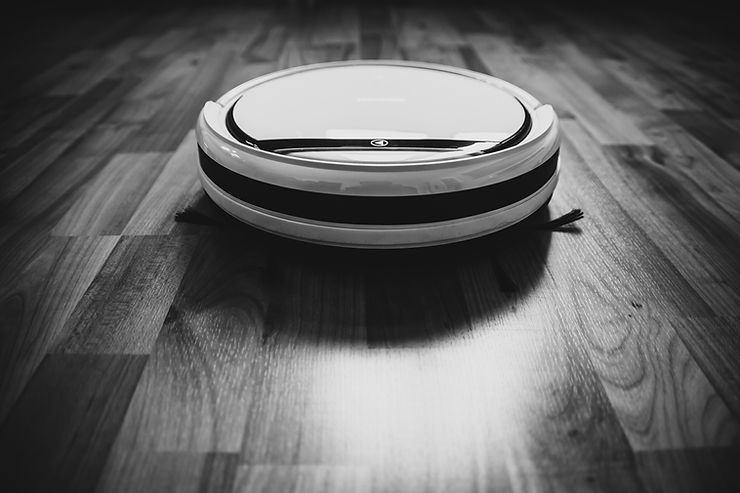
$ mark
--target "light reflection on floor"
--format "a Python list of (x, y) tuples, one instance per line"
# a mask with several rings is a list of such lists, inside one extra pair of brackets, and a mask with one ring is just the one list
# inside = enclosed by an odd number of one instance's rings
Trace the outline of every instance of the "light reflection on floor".
[(534, 418), (540, 414), (542, 393), (551, 377), (544, 356), (551, 353), (541, 331), (500, 329), (490, 327), (423, 347), (340, 350), (328, 359), (314, 380), (313, 395), (318, 419), (323, 420), (332, 447), (339, 449), (347, 462), (391, 470), (402, 467), (401, 475), (433, 475), (447, 478), (496, 471), (495, 463), (504, 468), (510, 444), (525, 442)]

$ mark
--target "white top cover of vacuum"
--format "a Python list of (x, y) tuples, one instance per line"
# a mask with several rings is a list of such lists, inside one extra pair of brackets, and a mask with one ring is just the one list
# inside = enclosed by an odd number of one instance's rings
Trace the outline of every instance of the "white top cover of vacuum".
[[(398, 65), (346, 65), (329, 67), (322, 70), (307, 70), (275, 78), (244, 91), (234, 106), (233, 115), (236, 126), (256, 141), (276, 139), (360, 139), (381, 144), (399, 139), (410, 141), (445, 139), (484, 143), (498, 143), (512, 137), (525, 123), (525, 110), (515, 97), (481, 80), (456, 73)], [(444, 151), (419, 152), (406, 149), (411, 155), (372, 148), (357, 152), (339, 152), (335, 149), (292, 151), (298, 155), (352, 162), (387, 162), (399, 159), (410, 161), (444, 157)]]
[(496, 231), (521, 221), (546, 203), (554, 190), (559, 170), (559, 136), (555, 112), (522, 89), (497, 78), (463, 69), (415, 62), (377, 61), (351, 61), (311, 65), (277, 72), (245, 82), (204, 107), (197, 124), (201, 180), (208, 195), (227, 212), (246, 223), (279, 234), (308, 241), (338, 245), (382, 248), (430, 245), (462, 240)]

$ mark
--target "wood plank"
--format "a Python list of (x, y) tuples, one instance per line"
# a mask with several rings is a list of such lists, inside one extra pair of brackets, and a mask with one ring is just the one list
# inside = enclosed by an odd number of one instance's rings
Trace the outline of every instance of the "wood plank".
[(727, 233), (734, 236), (740, 233), (738, 226), (740, 219), (740, 197), (736, 192), (740, 186), (740, 172), (676, 124), (668, 121), (664, 123), (648, 124), (651, 128), (645, 131), (658, 145), (649, 148), (650, 161), (660, 165), (684, 191), (684, 194), (690, 196), (719, 222), (723, 224)]
[(482, 19), (479, 11), (467, 9), (458, 9), (452, 8), (443, 12), (445, 16), (458, 32), (463, 35), (485, 33), (490, 29), (489, 24)]
[(740, 474), (737, 468), (740, 458), (740, 453), (735, 446), (725, 448), (710, 448), (641, 452), (637, 454), (637, 461), (641, 476), (648, 490), (658, 492), (672, 492), (687, 493), (701, 491), (708, 491), (728, 493), (737, 491), (740, 486)]
[[(23, 104), (24, 112), (17, 112), (12, 110), (12, 105), (3, 111), (4, 117), (0, 127), (0, 131), (4, 137), (4, 152), (19, 146), (43, 128), (49, 125), (49, 123), (60, 110), (71, 103), (72, 97), (56, 96), (42, 96)], [(7, 158), (3, 157), (1, 161), (5, 162)]]
[(564, 473), (534, 474), (520, 474), (513, 477), (511, 491), (546, 491), (567, 492), (620, 491), (641, 492), (646, 491), (642, 480), (634, 473), (634, 466), (618, 464), (603, 464), (596, 468), (571, 470)]
[[(716, 55), (717, 51), (715, 51), (711, 48), (707, 47), (702, 47), (702, 51), (704, 58), (698, 56), (687, 62), (695, 71), (706, 74), (711, 75), (711, 77), (719, 80), (727, 87), (733, 85), (740, 72), (734, 60), (725, 58), (721, 55)], [(715, 57), (707, 56), (708, 53), (715, 54)]]
[(261, 33), (254, 41), (247, 46), (242, 56), (248, 61), (261, 62), (277, 61), (287, 37), (288, 32), (285, 25), (278, 22), (273, 22), (269, 28)]
[[(609, 484), (638, 484), (637, 478), (631, 464), (631, 451), (601, 383), (587, 356), (587, 347), (573, 332), (580, 322), (558, 285), (556, 276), (545, 262), (554, 254), (562, 253), (567, 240), (545, 233), (534, 233), (512, 238), (507, 237), (492, 245), (490, 269), (471, 268), (462, 281), (473, 323), (493, 333), (482, 331), (478, 340), (472, 341), (481, 351), (477, 365), (489, 377), (477, 379), (495, 383), (487, 399), (497, 403), (489, 412), (496, 413), (495, 407), (505, 406), (507, 418), (503, 423), (490, 423), (494, 431), (488, 441), (488, 457), (496, 457), (494, 443), (505, 442), (506, 471), (513, 490), (540, 487), (568, 490), (570, 484), (595, 476)], [(486, 480), (496, 486), (495, 478), (488, 472)], [(488, 356), (500, 360), (496, 363), (481, 361)], [(620, 474), (610, 476), (602, 471), (620, 470)], [(609, 445), (595, 448), (596, 443)], [(566, 476), (557, 471), (570, 471)], [(491, 377), (492, 373), (506, 376)], [(480, 371), (472, 366), (471, 372)]]
[(219, 86), (225, 69), (234, 57), (233, 53), (219, 45), (215, 45), (209, 51), (208, 55), (193, 74), (181, 81), (183, 85), (178, 88), (172, 88), (157, 112), (130, 141), (128, 145), (124, 148), (125, 152), (170, 152), (175, 150), (182, 140), (195, 124), (197, 117), (205, 102), (218, 96), (215, 91)]
[(241, 452), (241, 462), (252, 464), (353, 464), (362, 450), (348, 450), (341, 434), (337, 435), (329, 424), (334, 420), (324, 406), (333, 403), (323, 392), (322, 373), (326, 368), (331, 378), (331, 363), (334, 357), (347, 355), (341, 348), (332, 349), (333, 344), (363, 347), (365, 343), (362, 278), (356, 273), (342, 274), (342, 266), (325, 269), (331, 253), (320, 249), (306, 252), (303, 257), (296, 257), (295, 245), (281, 243), (264, 245), (272, 252), (268, 269), (262, 276), (269, 289), (270, 297), (264, 317), (261, 350), (255, 358), (250, 410), (245, 423)]
[(230, 50), (234, 55), (232, 61), (227, 68), (220, 83), (218, 88), (213, 93), (213, 99), (223, 94), (237, 86), (249, 80), (275, 71), (277, 66), (275, 62), (259, 62), (249, 61), (240, 56), (240, 52), (243, 51), (243, 47), (252, 42), (267, 26), (264, 23), (244, 31), (250, 35), (248, 39), (243, 36), (234, 39), (235, 45), (240, 45), (240, 48), (234, 48)]
[(215, 91), (214, 99), (232, 89), (238, 85), (260, 76), (273, 72), (277, 70), (277, 62), (247, 62), (242, 65), (236, 62), (230, 65), (229, 71), (224, 76), (224, 78), (220, 85), (219, 89)]
[[(200, 493), (216, 493), (232, 491), (237, 472), (237, 456), (233, 454), (216, 453), (168, 452), (138, 452), (135, 460), (122, 464), (116, 463), (116, 452), (114, 451), (106, 465), (95, 491), (112, 493), (138, 491), (152, 492), (169, 491)], [(137, 467), (131, 467), (133, 463)]]
[[(677, 194), (680, 190), (667, 174), (661, 172), (659, 167), (649, 164), (642, 156), (647, 152), (638, 148), (612, 147), (606, 153), (593, 142), (579, 125), (572, 121), (563, 121), (562, 125), (578, 153), (587, 162), (610, 193), (674, 265), (691, 283), (692, 288), (697, 291), (716, 314), (733, 316), (737, 302), (737, 290), (732, 288), (740, 277), (737, 271), (738, 267), (723, 250), (732, 251), (734, 243), (722, 225), (713, 220), (690, 196)], [(669, 186), (671, 191), (660, 192)]]
[(687, 66), (684, 55), (658, 41), (651, 39), (643, 34), (629, 36), (619, 35), (615, 41), (615, 46), (624, 52), (626, 56), (635, 57), (646, 61), (661, 71), (662, 78), (699, 106), (704, 107), (721, 116), (730, 117), (740, 111), (740, 102), (736, 98), (732, 87), (696, 71)]
[[(484, 252), (463, 250), (442, 275), (429, 270), (430, 263), (439, 271), (439, 259), (451, 256), (387, 255), (363, 257), (367, 265), (353, 263), (353, 256), (313, 256), (309, 265), (283, 260), (278, 263), (285, 270), (275, 298), (283, 303), (271, 305), (267, 325), (271, 330), (265, 349), (264, 375), (255, 391), (255, 401), (245, 435), (244, 461), (250, 464), (370, 464), (388, 488), (400, 490), (417, 487), (422, 476), (430, 488), (446, 489), (456, 485), (505, 485), (507, 462), (513, 473), (553, 472), (560, 460), (569, 464), (594, 464), (607, 459), (618, 460), (630, 451), (617, 420), (604, 405), (607, 401), (593, 372), (581, 366), (558, 332), (548, 334), (544, 328), (557, 316), (527, 303), (527, 285), (537, 281), (536, 267), (543, 257), (534, 255), (527, 238), (497, 253), (507, 273), (496, 273)], [(367, 304), (346, 297), (335, 309), (328, 301), (346, 292), (339, 275), (365, 278)], [(582, 433), (619, 446), (594, 451), (587, 438), (573, 451), (573, 437)], [(351, 313), (367, 314), (367, 336), (374, 349), (364, 350), (363, 320), (353, 320)], [(516, 294), (495, 288), (500, 276), (506, 276), (505, 286), (518, 285)], [(339, 348), (325, 345), (332, 340), (343, 343)], [(500, 300), (501, 306), (490, 303), (491, 298)]]
[(53, 355), (45, 358), (0, 431), (0, 452), (6, 481), (11, 485), (23, 485), (24, 491), (91, 491), (99, 476), (145, 362), (146, 356), (118, 355)]
[(589, 57), (602, 62), (626, 60), (624, 53), (614, 47), (611, 38), (614, 34), (615, 25), (619, 25), (619, 29), (628, 31), (632, 30), (632, 24), (621, 19), (623, 13), (608, 10), (600, 11), (596, 9), (562, 9), (556, 5), (542, 4), (542, 8), (547, 14), (545, 18), (550, 20), (553, 25), (559, 29), (563, 36), (571, 40), (581, 48)]
[(509, 6), (500, 8), (482, 8), (477, 10), (478, 15), (489, 28), (486, 33), (501, 37), (506, 38), (508, 47), (514, 52), (525, 52), (529, 54), (542, 48), (545, 43), (543, 38), (538, 35), (538, 30), (533, 28), (533, 22), (526, 17), (536, 14), (532, 11), (522, 12), (522, 10), (517, 8), (510, 8)]
[(276, 69), (285, 69), (310, 64), (344, 60), (349, 59), (355, 48), (353, 44), (343, 44), (314, 46), (306, 46), (297, 38), (291, 36), (286, 41), (276, 63)]
[(695, 110), (699, 107), (683, 95), (673, 87), (665, 85), (663, 78), (653, 70), (650, 65), (637, 63), (633, 60), (628, 61), (622, 60), (603, 60), (603, 64), (612, 74), (638, 94), (646, 101), (657, 109), (662, 110)]
[(95, 279), (70, 316), (63, 330), (63, 337), (55, 348), (54, 352), (93, 354), (148, 354), (159, 332), (189, 260), (194, 241), (191, 236), (173, 237), (122, 237)]
[(446, 18), (433, 10), (413, 8), (393, 8), (392, 13), (393, 22), (398, 36), (398, 43), (401, 48), (419, 48), (425, 46), (454, 47), (465, 44), (464, 39), (447, 20)]
[(400, 58), (396, 33), (393, 26), (393, 21), (389, 9), (381, 5), (376, 6), (366, 5), (360, 6), (360, 19), (359, 23), (360, 35), (360, 51), (359, 55), (361, 59), (395, 59)]
[(73, 202), (82, 187), (100, 168), (113, 148), (126, 136), (128, 130), (115, 127), (93, 131), (91, 136), (49, 167), (15, 200), (9, 204), (5, 210), (6, 225), (0, 230), (0, 270), (9, 287), (13, 286), (12, 280), (39, 255), (41, 250), (49, 242), (48, 233)]
[[(23, 24), (25, 33), (24, 42), (27, 49), (18, 52), (22, 61), (22, 67), (15, 66), (18, 72), (9, 77), (12, 82), (14, 76), (19, 76), (16, 81), (19, 86), (9, 85), (10, 93), (13, 97), (34, 98), (50, 89), (53, 85), (69, 76), (73, 76), (75, 71), (89, 61), (93, 61), (99, 50), (122, 38), (126, 38), (133, 28), (147, 22), (148, 17), (139, 9), (133, 6), (126, 12), (119, 12), (114, 19), (102, 12), (90, 13), (85, 16), (76, 16), (67, 11), (49, 15), (24, 16), (19, 22)], [(33, 57), (26, 56), (30, 52), (35, 52)]]
[(216, 452), (238, 452), (241, 448), (245, 423), (254, 398), (251, 375), (254, 371), (255, 352), (259, 349), (263, 320), (269, 293), (264, 283), (265, 258), (263, 254), (250, 248), (239, 236), (209, 235), (201, 238), (153, 348), (151, 358), (131, 405), (117, 449), (124, 457), (142, 450)]
[(398, 46), (396, 37), (378, 33), (371, 32), (369, 33), (364, 33), (361, 38), (360, 59), (403, 59)]
[(133, 128), (114, 126), (112, 128), (102, 125), (93, 130), (86, 138), (67, 153), (62, 158), (55, 161), (25, 189), (23, 193), (9, 204), (4, 211), (5, 224), (0, 235), (0, 269), (11, 268), (26, 265), (33, 257), (40, 246), (46, 243), (48, 234), (79, 195), (85, 184), (89, 182), (103, 166), (117, 146), (129, 136)]
[[(556, 262), (551, 268), (574, 277), (567, 284), (574, 290), (572, 304), (581, 322), (583, 340), (633, 448), (637, 450), (723, 445), (734, 442), (740, 430), (740, 426), (691, 355), (673, 325), (689, 317), (712, 313), (697, 294), (688, 289), (686, 282), (668, 261), (655, 253), (656, 248), (645, 238), (635, 240), (634, 235), (644, 235), (615, 202), (608, 204), (608, 193), (598, 178), (595, 162), (576, 154), (579, 145), (568, 138), (562, 150), (570, 165), (564, 172), (560, 193), (589, 209), (587, 202), (593, 202), (594, 217), (589, 216), (589, 237), (579, 237), (579, 259), (568, 261), (568, 268), (559, 268)], [(581, 175), (578, 187), (569, 186), (568, 176)], [(586, 249), (584, 242), (594, 240), (600, 245)], [(584, 293), (576, 294), (578, 284), (584, 284)], [(654, 249), (653, 253), (633, 251), (644, 248)], [(591, 274), (581, 273), (581, 269), (593, 270)], [(640, 266), (645, 261), (651, 262), (651, 266)], [(566, 261), (553, 256), (554, 262)]]
[(464, 46), (459, 49), (465, 65), (468, 69), (476, 71), (481, 73), (490, 75), (488, 71), (489, 69), (481, 59), (477, 52), (469, 46)]
[(87, 64), (94, 62), (95, 58), (100, 54), (101, 51), (88, 47), (74, 52), (59, 60), (52, 66), (31, 79), (26, 81), (25, 86), (29, 92), (38, 94), (49, 90), (54, 84), (75, 73), (79, 69)]
[(103, 118), (115, 103), (116, 97), (124, 92), (127, 88), (128, 83), (115, 79), (101, 82), (83, 98), (77, 98), (71, 106), (65, 109), (69, 112), (66, 119), (62, 118), (57, 122), (58, 127), (48, 130), (49, 134), (37, 144), (30, 147), (28, 151), (9, 162), (0, 171), (0, 200), (4, 202), (14, 199), (37, 177), (49, 166), (80, 139), (84, 138), (87, 131)]
[(130, 63), (135, 53), (147, 44), (148, 39), (140, 36), (132, 36), (123, 39), (116, 45), (96, 53), (94, 57), (86, 61), (83, 65), (79, 66), (68, 76), (59, 81), (45, 93), (50, 96), (82, 96), (104, 80), (119, 77), (123, 67)]
[[(724, 164), (721, 159), (711, 156), (711, 152), (702, 152), (691, 145), (692, 137), (662, 112), (652, 109), (650, 102), (637, 95), (613, 76), (598, 63), (594, 63), (576, 46), (569, 43), (558, 45), (557, 52), (559, 56), (567, 60), (570, 67), (613, 106), (628, 115), (645, 134), (662, 148), (654, 150), (652, 161), (661, 163), (666, 170), (672, 171), (673, 178), (679, 180), (686, 191), (698, 200), (713, 215), (725, 222), (729, 231), (738, 230), (737, 214), (740, 210), (740, 198), (736, 192), (737, 188), (740, 184), (740, 175), (737, 170)], [(693, 165), (693, 159), (708, 159), (710, 165), (699, 166)]]
[(194, 131), (190, 131), (175, 152), (165, 164), (164, 168), (149, 189), (147, 194), (137, 202), (138, 206), (125, 227), (123, 234), (128, 235), (163, 235), (171, 233), (175, 228), (174, 215), (183, 209), (200, 190), (201, 186), (198, 176), (197, 146)]
[(4, 419), (11, 407), (26, 385), (47, 351), (56, 341), (66, 320), (100, 269), (116, 242), (116, 238), (79, 238), (75, 239), (49, 239), (30, 262), (13, 273), (5, 270), (2, 275), (5, 285), (2, 289), (0, 305), (0, 331), (3, 335), (3, 343), (0, 347), (0, 424)]
[(154, 183), (165, 164), (172, 155), (168, 153), (122, 153), (114, 156), (110, 161), (86, 187), (83, 193), (51, 231), (51, 235), (66, 236), (95, 235), (120, 235), (135, 211)]
[(540, 59), (529, 59), (530, 62), (551, 74), (554, 80), (553, 89), (561, 91), (564, 98), (568, 100), (575, 116), (600, 145), (650, 145), (654, 143), (634, 123), (629, 117), (601, 96), (596, 90), (573, 72), (571, 68), (563, 63), (552, 61), (549, 57)]
[(141, 80), (123, 99), (121, 106), (124, 107), (131, 102), (148, 101), (151, 105), (160, 102), (175, 92), (185, 90), (191, 77), (196, 73), (208, 54), (208, 50), (200, 46), (187, 50), (178, 50), (165, 57), (156, 60), (155, 64), (149, 65)]
[(729, 231), (735, 231), (740, 211), (740, 199), (736, 192), (740, 184), (740, 175), (739, 170), (723, 159), (680, 126), (662, 115), (645, 114), (637, 118), (637, 122), (657, 145), (653, 159), (660, 163), (680, 181), (683, 188), (721, 221), (725, 223)]
[(740, 336), (736, 329), (740, 320), (733, 318), (716, 317), (706, 318), (691, 317), (686, 319), (675, 321), (673, 325), (700, 366), (707, 377), (718, 391), (724, 401), (736, 416), (740, 416), (740, 363), (736, 357), (740, 348)]
[(195, 29), (191, 27), (179, 28), (167, 29), (166, 31), (158, 33), (156, 38), (136, 54), (143, 57), (159, 58), (181, 49), (182, 44), (195, 34)]
[(335, 467), (329, 466), (306, 466), (296, 467), (274, 466), (250, 466), (240, 466), (237, 474), (237, 478), (233, 491), (237, 493), (255, 492), (260, 493), (278, 491), (297, 493), (320, 492), (342, 492), (351, 491), (360, 493), (371, 491), (370, 475), (368, 470), (361, 468)]
[(666, 114), (720, 156), (733, 165), (736, 169), (740, 169), (740, 132), (717, 119), (702, 111), (665, 111)]
[(555, 89), (552, 77), (548, 72), (526, 61), (527, 52), (511, 44), (510, 38), (495, 34), (478, 34), (465, 36), (472, 49), (478, 56), (486, 73), (505, 80), (525, 89), (541, 101), (546, 102), (554, 107), (559, 117), (572, 117), (574, 113), (570, 99), (564, 96), (561, 91)]
[(340, 7), (328, 6), (310, 17), (315, 21), (310, 27), (310, 31), (309, 44), (313, 46), (336, 45), (349, 45), (355, 48), (359, 42), (360, 30), (357, 9), (353, 6), (344, 6)]
[(406, 60), (419, 61), (429, 63), (434, 63), (456, 67), (465, 68), (466, 64), (465, 60), (461, 52), (457, 47), (437, 46), (421, 46), (417, 47), (401, 48), (401, 52)]

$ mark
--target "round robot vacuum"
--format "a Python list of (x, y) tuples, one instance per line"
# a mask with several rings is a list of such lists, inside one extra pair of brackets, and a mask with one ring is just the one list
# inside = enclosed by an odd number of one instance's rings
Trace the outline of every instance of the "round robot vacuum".
[(241, 84), (216, 101), (206, 103), (196, 124), (201, 181), (206, 192), (219, 207), (246, 224), (280, 235), (311, 242), (352, 247), (393, 248), (426, 246), (460, 241), (492, 233), (520, 222), (548, 203), (556, 185), (559, 171), (559, 125), (554, 110), (518, 87), (497, 78), (464, 69), (425, 63), (385, 61), (351, 61), (310, 65), (272, 73)]

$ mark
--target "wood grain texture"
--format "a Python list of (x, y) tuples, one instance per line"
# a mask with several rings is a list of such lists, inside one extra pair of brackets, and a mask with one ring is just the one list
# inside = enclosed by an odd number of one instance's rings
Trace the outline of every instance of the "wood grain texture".
[(39, 129), (45, 138), (36, 140), (28, 146), (18, 147), (17, 153), (12, 153), (9, 160), (0, 168), (0, 199), (4, 202), (12, 200), (57, 159), (67, 152), (69, 148), (109, 111), (115, 100), (126, 88), (121, 79), (105, 79), (90, 90), (82, 97), (74, 100), (51, 129)]
[(737, 475), (728, 475), (727, 471), (735, 468), (740, 456), (737, 448), (713, 448), (694, 448), (683, 450), (670, 450), (654, 451), (650, 453), (637, 453), (637, 459), (638, 469), (646, 487), (649, 491), (664, 492), (672, 491), (681, 492), (712, 491), (729, 493), (737, 490), (740, 486)]
[[(535, 10), (511, 5), (434, 7), (363, 2), (358, 5), (320, 2), (313, 8), (246, 7), (238, 4), (104, 12), (26, 20), (36, 35), (24, 53), (8, 53), (12, 73), (0, 83), (0, 185), (0, 473), (14, 491), (179, 492), (310, 492), (539, 491), (734, 492), (740, 488), (740, 261), (740, 206), (738, 58), (729, 40), (677, 13), (655, 23), (631, 10), (589, 11), (554, 5)], [(514, 82), (557, 110), (562, 130), (560, 183), (549, 205), (532, 220), (544, 222), (579, 207), (586, 219), (557, 231), (520, 229), (454, 246), (397, 252), (349, 251), (287, 241), (237, 224), (206, 198), (197, 179), (194, 122), (204, 102), (240, 83), (278, 69), (309, 63), (362, 58), (411, 59), (465, 67)], [(206, 225), (174, 222), (174, 214), (188, 206), (204, 214)]]
[(127, 462), (120, 463), (115, 459), (118, 452), (114, 450), (108, 463), (94, 491), (126, 492), (131, 491), (169, 491), (201, 493), (217, 493), (225, 491), (233, 491), (238, 472), (238, 456), (233, 454), (215, 453), (138, 452), (134, 455), (130, 455)]
[(117, 154), (87, 187), (84, 193), (52, 230), (51, 234), (60, 236), (109, 235), (120, 235), (125, 226), (155, 180), (170, 156), (170, 153), (132, 153), (130, 154)]
[[(263, 252), (248, 249), (238, 238), (217, 235), (203, 237), (194, 251), (192, 260), (168, 313), (151, 353), (151, 359), (130, 407), (130, 413), (125, 425), (130, 431), (124, 436), (134, 444), (123, 447), (150, 450), (216, 452), (238, 452), (241, 448), (245, 420), (249, 417), (244, 411), (252, 400), (251, 364), (255, 359), (261, 335), (261, 326), (266, 312), (265, 261)], [(202, 375), (203, 380), (195, 382), (188, 376), (194, 373)], [(199, 389), (210, 389), (205, 394)]]
[(3, 476), (9, 485), (19, 485), (25, 491), (91, 491), (94, 487), (125, 412), (131, 393), (136, 386), (147, 357), (124, 355), (51, 355), (46, 357), (32, 379), (26, 387), (21, 398), (0, 429), (1, 454), (4, 470)]
[(16, 276), (11, 276), (9, 272), (5, 272), (6, 285), (3, 290), (0, 312), (3, 338), (1, 366), (2, 382), (0, 416), (4, 417), (46, 353), (61, 335), (64, 324), (81, 297), (97, 274), (116, 242), (116, 238), (104, 237), (91, 238), (50, 239), (29, 265), (25, 265)]
[(159, 236), (146, 237), (122, 237), (97, 276), (68, 319), (64, 329), (64, 336), (54, 348), (55, 352), (103, 354), (117, 353), (132, 354), (148, 354), (151, 349), (188, 262), (193, 242), (192, 238), (176, 239)]
[[(200, 183), (198, 178), (197, 157), (193, 150), (196, 146), (195, 134), (192, 130), (185, 137), (175, 152), (171, 155), (158, 176), (148, 189), (146, 194), (133, 204), (137, 207), (124, 227), (123, 234), (130, 235), (163, 235), (171, 233), (175, 228), (173, 221), (174, 214), (183, 209), (191, 199), (199, 191)], [(155, 174), (146, 169), (145, 174), (150, 175)]]
[(289, 492), (300, 492), (319, 491), (332, 492), (353, 491), (364, 492), (371, 491), (371, 487), (369, 470), (358, 468), (319, 466), (283, 467), (278, 466), (243, 466), (239, 469), (233, 492), (268, 492), (277, 490)]
[[(588, 297), (573, 299), (586, 330), (585, 334), (594, 361), (635, 449), (677, 447), (676, 442), (709, 445), (736, 443), (738, 428), (734, 417), (689, 354), (674, 325), (712, 312), (700, 296), (686, 287), (684, 280), (648, 240), (629, 244), (627, 239), (642, 234), (616, 203), (599, 207), (606, 217), (592, 216), (591, 221), (597, 226), (601, 220), (620, 225), (619, 234), (623, 237), (595, 238), (603, 246), (581, 251), (583, 255), (594, 254), (566, 271), (574, 275), (574, 280), (598, 279), (597, 284), (590, 284)], [(580, 185), (576, 191), (564, 184), (560, 193), (585, 202), (606, 201), (607, 192), (582, 157), (570, 156), (571, 168), (563, 173), (581, 173)], [(632, 265), (619, 268), (620, 275), (605, 275), (610, 269), (609, 264), (631, 258)], [(578, 269), (589, 266), (602, 275), (578, 276)], [(652, 254), (636, 252), (623, 256), (635, 247), (654, 249)], [(638, 400), (647, 406), (640, 411), (633, 399), (641, 394)], [(570, 152), (574, 150), (567, 141), (562, 152)], [(655, 420), (655, 412), (669, 414)], [(596, 226), (604, 234), (611, 234), (608, 229)], [(641, 278), (645, 272), (651, 272), (651, 278)], [(589, 243), (589, 238), (579, 238), (580, 243)], [(665, 398), (675, 401), (670, 403), (656, 401)], [(648, 259), (653, 265), (639, 266)], [(685, 407), (694, 407), (695, 411), (686, 412)], [(635, 276), (625, 284), (625, 276)]]

